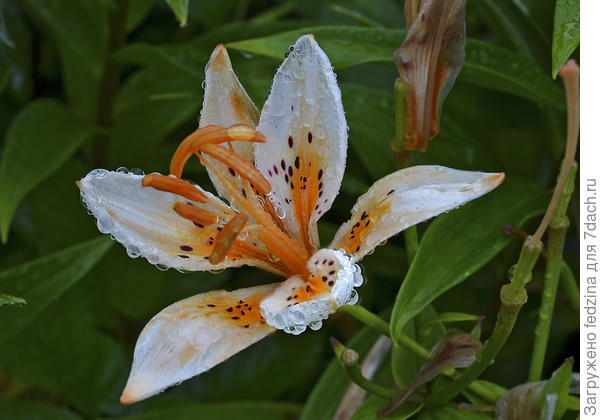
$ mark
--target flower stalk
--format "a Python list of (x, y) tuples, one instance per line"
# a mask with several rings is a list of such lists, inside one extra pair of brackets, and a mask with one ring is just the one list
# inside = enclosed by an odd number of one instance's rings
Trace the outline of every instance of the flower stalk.
[[(556, 288), (562, 260), (562, 248), (568, 222), (565, 222), (566, 217), (554, 216), (557, 209), (565, 215), (570, 193), (564, 189), (569, 179), (574, 180), (573, 167), (579, 129), (579, 101), (578, 86), (579, 68), (573, 60), (569, 60), (561, 70), (567, 94), (568, 114), (568, 130), (565, 155), (550, 204), (535, 234), (527, 238), (524, 243), (510, 283), (501, 287), (501, 306), (493, 332), (473, 365), (461, 374), (455, 383), (441, 385), (428, 401), (428, 405), (437, 406), (445, 404), (457, 395), (480, 375), (494, 359), (511, 333), (520, 309), (528, 301), (525, 286), (532, 278), (532, 270), (543, 248), (541, 237), (551, 221), (555, 222), (552, 243), (548, 248), (548, 256), (547, 277), (552, 274), (553, 278), (550, 290), (547, 286), (544, 293), (549, 295), (543, 309), (544, 316), (548, 318), (547, 324), (540, 328), (540, 338), (537, 338), (539, 350), (534, 352), (537, 364), (542, 363), (549, 331), (550, 321), (556, 295)], [(541, 375), (541, 367), (535, 367), (535, 375)], [(548, 329), (544, 335), (541, 328)], [(530, 381), (532, 376), (530, 371)]]
[(501, 305), (492, 335), (485, 343), (475, 362), (459, 376), (457, 380), (443, 385), (436, 390), (428, 401), (429, 406), (440, 406), (448, 402), (466, 388), (489, 366), (505, 343), (513, 328), (520, 310), (527, 300), (525, 285), (531, 280), (533, 268), (542, 250), (542, 242), (533, 243), (529, 237), (523, 245), (519, 259), (515, 268), (510, 284), (504, 285), (501, 290)]
[(570, 172), (566, 186), (562, 193), (556, 210), (549, 224), (547, 243), (547, 261), (542, 299), (539, 310), (538, 323), (535, 332), (534, 345), (528, 378), (529, 383), (541, 380), (543, 366), (550, 330), (563, 259), (562, 258), (564, 243), (567, 231), (570, 224), (566, 212), (574, 187), (578, 164), (574, 164)]
[(361, 368), (358, 362), (359, 356), (357, 352), (351, 349), (347, 349), (344, 345), (335, 338), (331, 337), (330, 340), (331, 345), (338, 360), (350, 377), (353, 382), (368, 392), (386, 399), (391, 398), (397, 395), (399, 391), (383, 387), (369, 380), (363, 376)]

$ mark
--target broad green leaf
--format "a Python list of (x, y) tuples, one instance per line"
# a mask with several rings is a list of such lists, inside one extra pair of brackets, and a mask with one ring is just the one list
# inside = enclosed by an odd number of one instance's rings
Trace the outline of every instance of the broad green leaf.
[[(378, 411), (390, 404), (389, 400), (374, 396), (361, 405), (361, 406), (354, 414), (350, 420), (378, 420), (382, 417), (378, 416)], [(394, 414), (385, 418), (392, 420), (402, 420), (409, 419), (423, 408), (424, 404), (417, 405), (407, 404), (398, 409)]]
[[(391, 351), (391, 367), (394, 380), (399, 389), (403, 389), (407, 387), (415, 376), (422, 360), (419, 357), (409, 350), (402, 346), (394, 345)], [(415, 339), (415, 320), (410, 320), (405, 327), (404, 334), (410, 338)]]
[(189, 0), (166, 0), (167, 3), (173, 11), (181, 25), (183, 26), (187, 24), (188, 11), (189, 5)]
[(546, 420), (561, 419), (567, 408), (567, 400), (569, 392), (569, 387), (573, 364), (573, 359), (568, 359), (555, 371), (547, 382), (542, 391), (539, 404), (542, 406), (540, 420)]
[(407, 321), (411, 319), (430, 303), (447, 290), (463, 281), (480, 268), (504, 248), (511, 241), (502, 233), (502, 227), (509, 222), (519, 227), (527, 219), (544, 211), (547, 195), (543, 189), (526, 181), (508, 177), (507, 181), (494, 192), (467, 205), (460, 209), (439, 217), (430, 225), (423, 237), (416, 255), (398, 293), (391, 318), (391, 332), (393, 340), (402, 333)]
[[(23, 384), (30, 389), (52, 395), (60, 395), (62, 401), (87, 418), (97, 417), (104, 411), (113, 410), (119, 406), (118, 399), (127, 375), (130, 362), (123, 348), (105, 333), (99, 332), (92, 317), (89, 300), (82, 301), (84, 288), (80, 283), (47, 308), (19, 334), (9, 341), (0, 344), (0, 370)], [(104, 310), (109, 310), (105, 304)]]
[(115, 418), (115, 420), (159, 420), (166, 419), (189, 420), (246, 420), (250, 419), (273, 420), (285, 420), (297, 418), (301, 408), (298, 404), (283, 402), (257, 401), (240, 401), (238, 402), (219, 402), (199, 403), (187, 402), (183, 404), (179, 404), (173, 407), (151, 410), (138, 414)]
[(390, 142), (394, 135), (394, 106), (392, 93), (384, 91), (368, 88), (362, 85), (344, 83), (341, 87), (344, 106), (349, 124), (349, 143), (367, 170), (372, 181), (376, 180), (394, 171), (393, 157), (390, 147)]
[(25, 299), (18, 297), (0, 293), (0, 307), (7, 305), (16, 305), (21, 306), (27, 303)]
[(39, 99), (29, 104), (15, 117), (7, 131), (0, 170), (0, 228), (3, 243), (7, 240), (10, 223), (16, 208), (21, 199), (37, 184), (61, 166), (94, 132), (93, 127), (70, 112), (58, 102), (50, 99)]
[(129, 0), (128, 4), (127, 17), (125, 28), (128, 33), (136, 29), (150, 13), (156, 1), (157, 0)]
[[(339, 404), (351, 381), (338, 360), (334, 357), (315, 386), (312, 389), (307, 401), (304, 406), (299, 420), (328, 419), (333, 417)], [(346, 346), (355, 350), (362, 356), (366, 353), (378, 337), (378, 334), (370, 328), (363, 328)]]
[(16, 400), (10, 400), (0, 399), (0, 413), (3, 413), (3, 418), (7, 420), (29, 420), (33, 419), (56, 420), (77, 420), (81, 418), (65, 409), (59, 408), (55, 406), (39, 402), (35, 402)]
[(145, 69), (133, 74), (123, 85), (117, 97), (114, 121), (107, 153), (109, 166), (141, 167), (148, 172), (167, 170), (170, 157), (174, 150), (171, 146), (167, 148), (157, 144), (178, 126), (186, 122), (190, 133), (197, 127), (196, 118), (202, 106), (203, 93), (200, 82), (186, 77), (173, 77), (168, 71), (156, 69)]
[(14, 309), (6, 308), (0, 312), (0, 325), (2, 325), (2, 332), (0, 336), (0, 342), (7, 340), (16, 334), (36, 317), (47, 306), (82, 278), (102, 257), (113, 243), (108, 237), (100, 237), (12, 268), (0, 272), (0, 289), (9, 293), (22, 296), (29, 303), (25, 307)]
[[(313, 34), (336, 68), (343, 68), (365, 63), (376, 62), (393, 64), (393, 53), (403, 41), (405, 34), (404, 30), (377, 28), (342, 27), (311, 27), (248, 40), (227, 43), (227, 47), (282, 60), (290, 45), (300, 36), (307, 33)], [(499, 90), (560, 109), (564, 108), (562, 92), (531, 60), (509, 50), (476, 39), (468, 39), (466, 45), (466, 57), (464, 66), (458, 80), (464, 82), (483, 86), (490, 89)]]
[(107, 54), (109, 27), (108, 22), (109, 10), (114, 4), (108, 1), (36, 0), (25, 0), (23, 2), (34, 21), (57, 45), (61, 60), (61, 75), (63, 79), (64, 87), (69, 103), (73, 106), (73, 110), (91, 120), (95, 117), (96, 106), (99, 90), (99, 85)]
[(579, 0), (557, 0), (555, 8), (554, 25), (552, 44), (552, 77), (555, 79), (559, 71), (579, 44), (580, 30), (580, 17)]
[(426, 409), (422, 410), (418, 415), (418, 420), (489, 420), (493, 418), (485, 414), (476, 412), (459, 410), (457, 404), (450, 403), (442, 407)]

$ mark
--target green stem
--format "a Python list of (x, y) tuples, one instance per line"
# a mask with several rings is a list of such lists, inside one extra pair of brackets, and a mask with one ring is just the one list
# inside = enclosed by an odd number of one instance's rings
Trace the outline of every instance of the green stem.
[(337, 340), (334, 338), (330, 338), (333, 349), (338, 360), (350, 377), (353, 382), (371, 394), (379, 396), (383, 398), (388, 399), (398, 395), (399, 390), (395, 390), (384, 387), (373, 382), (363, 376), (362, 371), (358, 362), (359, 354), (355, 351), (347, 348)]
[(547, 262), (545, 274), (544, 290), (539, 311), (538, 323), (535, 332), (534, 345), (528, 378), (529, 383), (541, 380), (542, 373), (556, 297), (561, 269), (564, 242), (569, 225), (569, 220), (565, 214), (574, 188), (574, 183), (578, 165), (574, 164), (570, 171), (569, 177), (565, 187), (561, 194), (559, 202), (549, 224), (547, 243)]
[[(390, 336), (389, 324), (378, 316), (359, 305), (347, 305), (339, 308), (339, 311), (346, 313), (384, 335)], [(429, 351), (424, 347), (406, 335), (403, 334), (398, 337), (398, 343), (414, 354), (425, 360), (429, 355)], [(498, 396), (489, 392), (487, 388), (476, 381), (468, 385), (469, 389), (489, 401), (494, 403), (498, 398)], [(455, 369), (451, 368), (441, 372), (446, 376), (453, 377), (456, 373)]]
[(393, 150), (396, 169), (402, 169), (410, 166), (410, 152), (405, 149), (406, 124), (407, 104), (407, 100), (410, 89), (409, 85), (403, 83), (400, 79), (396, 79), (394, 86), (395, 108), (395, 120), (396, 128), (395, 137), (390, 143), (392, 151)]
[[(396, 128), (395, 137), (390, 144), (394, 155), (395, 166), (396, 170), (401, 170), (410, 166), (410, 152), (405, 149), (406, 124), (407, 104), (407, 100), (410, 88), (410, 86), (400, 81), (400, 79), (396, 79), (394, 86), (395, 108), (395, 120)], [(411, 226), (403, 231), (404, 238), (408, 263), (411, 263), (417, 251), (419, 243), (418, 232), (416, 226)]]
[(516, 321), (520, 309), (527, 300), (527, 294), (524, 287), (531, 279), (531, 273), (543, 247), (540, 241), (534, 244), (529, 237), (523, 245), (520, 257), (514, 270), (511, 283), (503, 286), (500, 293), (501, 305), (493, 332), (478, 355), (476, 361), (458, 377), (456, 381), (444, 384), (434, 390), (427, 404), (433, 406), (442, 406), (472, 384), (475, 379), (483, 372), (494, 359), (508, 338)]
[(390, 328), (388, 323), (381, 318), (375, 314), (369, 311), (361, 305), (346, 305), (339, 308), (338, 311), (341, 312), (346, 313), (351, 316), (368, 326), (369, 326), (383, 335), (390, 336)]
[[(112, 53), (119, 49), (124, 45), (126, 38), (126, 32), (125, 28), (126, 24), (128, 7), (128, 0), (117, 0), (115, 8), (111, 11), (110, 16), (109, 36), (107, 54), (99, 86), (99, 92), (96, 113), (96, 124), (102, 128), (108, 128), (112, 120), (115, 100), (119, 85), (120, 66), (116, 61), (112, 59)], [(95, 166), (103, 166), (106, 155), (106, 150), (109, 136), (107, 130), (103, 130), (95, 137), (93, 145), (93, 158)]]
[(560, 278), (559, 280), (561, 289), (567, 297), (569, 304), (573, 309), (579, 313), (580, 301), (580, 296), (579, 287), (575, 278), (572, 271), (566, 262), (562, 261), (561, 266)]

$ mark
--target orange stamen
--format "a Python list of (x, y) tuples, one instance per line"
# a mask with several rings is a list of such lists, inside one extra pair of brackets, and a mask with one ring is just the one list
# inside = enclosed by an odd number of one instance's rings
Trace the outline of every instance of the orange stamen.
[(215, 224), (218, 220), (218, 216), (216, 213), (208, 211), (199, 207), (185, 203), (181, 202), (176, 202), (173, 207), (174, 209), (180, 216), (192, 221), (200, 227), (209, 226)]
[(288, 245), (287, 241), (283, 240), (271, 231), (266, 230), (257, 234), (258, 238), (268, 249), (280, 259), (285, 266), (289, 268), (292, 272), (300, 275), (304, 277), (309, 273), (306, 267), (306, 260), (300, 258), (296, 252), (290, 247)]
[(214, 125), (208, 125), (197, 130), (184, 139), (178, 147), (171, 161), (170, 172), (178, 177), (181, 177), (184, 165), (191, 156), (203, 148), (203, 145), (212, 144), (216, 144), (233, 141), (265, 142), (266, 140), (263, 134), (246, 125), (239, 124), (226, 128)]
[(180, 179), (168, 176), (157, 174), (150, 174), (142, 177), (142, 187), (151, 187), (157, 190), (174, 193), (193, 201), (202, 202), (207, 202), (207, 197), (200, 190), (191, 184)]
[(249, 219), (248, 215), (244, 213), (239, 213), (228, 222), (218, 234), (215, 240), (215, 244), (209, 258), (210, 264), (216, 264), (223, 261), (234, 245), (236, 239), (243, 229)]
[(256, 189), (260, 194), (268, 194), (272, 188), (266, 179), (252, 164), (235, 153), (221, 146), (212, 144), (202, 145), (202, 152), (217, 159), (239, 174), (243, 178), (247, 179)]

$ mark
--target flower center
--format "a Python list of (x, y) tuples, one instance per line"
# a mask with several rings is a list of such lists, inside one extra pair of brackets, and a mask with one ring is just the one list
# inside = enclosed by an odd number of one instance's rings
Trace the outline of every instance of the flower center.
[[(281, 272), (285, 275), (297, 274), (306, 277), (306, 262), (309, 256), (306, 249), (283, 230), (281, 222), (273, 205), (267, 197), (271, 191), (270, 183), (253, 164), (236, 153), (231, 146), (232, 141), (257, 142), (265, 142), (265, 136), (249, 126), (238, 124), (227, 128), (211, 125), (198, 129), (183, 140), (172, 157), (170, 169), (172, 176), (153, 174), (145, 176), (142, 181), (143, 186), (174, 193), (193, 201), (208, 204), (202, 207), (190, 202), (176, 202), (173, 209), (178, 215), (191, 221), (201, 230), (217, 224), (221, 225), (217, 237), (211, 237), (208, 245), (213, 247), (209, 259), (211, 263), (215, 264), (228, 258), (241, 257), (258, 258), (273, 266), (275, 272)], [(203, 165), (210, 169), (220, 184), (230, 195), (236, 207), (241, 207), (239, 214), (215, 199), (211, 200), (197, 188), (181, 179), (184, 166), (192, 155), (197, 155)], [(267, 252), (262, 251), (256, 241), (261, 242)], [(219, 145), (224, 143), (228, 144), (230, 148)]]
[(358, 299), (358, 295), (354, 288), (359, 286), (364, 282), (358, 265), (354, 264), (349, 256), (340, 250), (320, 249), (307, 261), (308, 281), (299, 276), (292, 276), (285, 281), (271, 294), (263, 299), (260, 304), (261, 313), (269, 325), (293, 334), (300, 334), (308, 327), (314, 330), (320, 329), (323, 320), (333, 313), (341, 306), (356, 303)]

